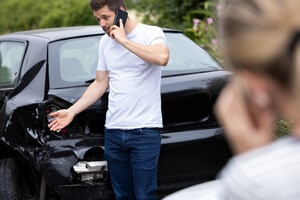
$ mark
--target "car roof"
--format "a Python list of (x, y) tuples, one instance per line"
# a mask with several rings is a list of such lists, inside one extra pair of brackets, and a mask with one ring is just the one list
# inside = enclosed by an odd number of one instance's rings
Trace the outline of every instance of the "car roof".
[[(84, 26), (80, 26), (60, 27), (54, 28), (40, 29), (23, 31), (10, 33), (9, 34), (1, 35), (0, 38), (21, 38), (34, 37), (43, 38), (43, 39), (52, 41), (61, 39), (66, 38), (76, 37), (80, 36), (105, 34), (105, 33), (99, 25), (88, 25)], [(170, 29), (164, 28), (162, 29), (166, 32), (181, 32), (181, 31)]]
[(16, 32), (11, 33), (0, 36), (0, 38), (19, 38), (19, 39), (23, 38), (34, 37), (52, 41), (61, 39), (66, 38), (68, 38), (83, 35), (81, 36), (88, 35), (93, 35), (104, 34), (103, 30), (98, 26), (74, 26), (70, 27), (63, 27), (51, 28), (41, 29), (31, 30)]

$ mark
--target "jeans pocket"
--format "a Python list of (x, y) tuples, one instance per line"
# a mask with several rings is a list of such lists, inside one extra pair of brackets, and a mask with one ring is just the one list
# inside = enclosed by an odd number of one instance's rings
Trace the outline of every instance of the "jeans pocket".
[(156, 128), (141, 128), (140, 131), (142, 134), (152, 136), (156, 136), (160, 134), (160, 129)]

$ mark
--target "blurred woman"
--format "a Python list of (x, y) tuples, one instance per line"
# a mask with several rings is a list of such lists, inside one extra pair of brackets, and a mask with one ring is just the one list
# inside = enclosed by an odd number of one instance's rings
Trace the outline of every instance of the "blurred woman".
[[(215, 113), (224, 130), (235, 156), (231, 159), (221, 172), (219, 177), (221, 181), (222, 189), (220, 197), (224, 199), (265, 199), (300, 199), (300, 41), (300, 0), (230, 0), (228, 4), (224, 6), (220, 14), (220, 22), (219, 31), (222, 44), (222, 50), (226, 67), (234, 72), (234, 75), (222, 92), (215, 106)], [(278, 117), (287, 119), (293, 123), (293, 130), (288, 136), (274, 140), (274, 122)]]

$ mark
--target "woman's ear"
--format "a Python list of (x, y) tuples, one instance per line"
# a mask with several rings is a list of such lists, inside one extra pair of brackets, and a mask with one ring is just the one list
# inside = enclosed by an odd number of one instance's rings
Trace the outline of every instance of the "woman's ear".
[(246, 84), (247, 87), (249, 91), (249, 95), (252, 101), (262, 108), (265, 108), (271, 105), (271, 101), (270, 92), (272, 92), (270, 86), (269, 81), (270, 81), (266, 76), (249, 72), (243, 71), (245, 72), (238, 73), (240, 78), (241, 78), (243, 83)]

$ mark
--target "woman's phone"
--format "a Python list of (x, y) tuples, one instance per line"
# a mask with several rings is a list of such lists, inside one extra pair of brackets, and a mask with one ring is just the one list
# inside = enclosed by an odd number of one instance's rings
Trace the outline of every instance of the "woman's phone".
[(116, 13), (116, 18), (115, 16), (114, 24), (118, 26), (119, 28), (120, 24), (119, 22), (121, 18), (124, 26), (125, 26), (128, 15), (128, 13), (120, 9), (118, 9)]
[(251, 120), (253, 125), (256, 127), (258, 126), (257, 116), (260, 112), (261, 108), (258, 104), (253, 98), (254, 98), (252, 94), (251, 93), (251, 89), (250, 91), (248, 84), (244, 82), (242, 83), (240, 82), (239, 86), (241, 94), (246, 106), (247, 111), (249, 115), (250, 120)]

